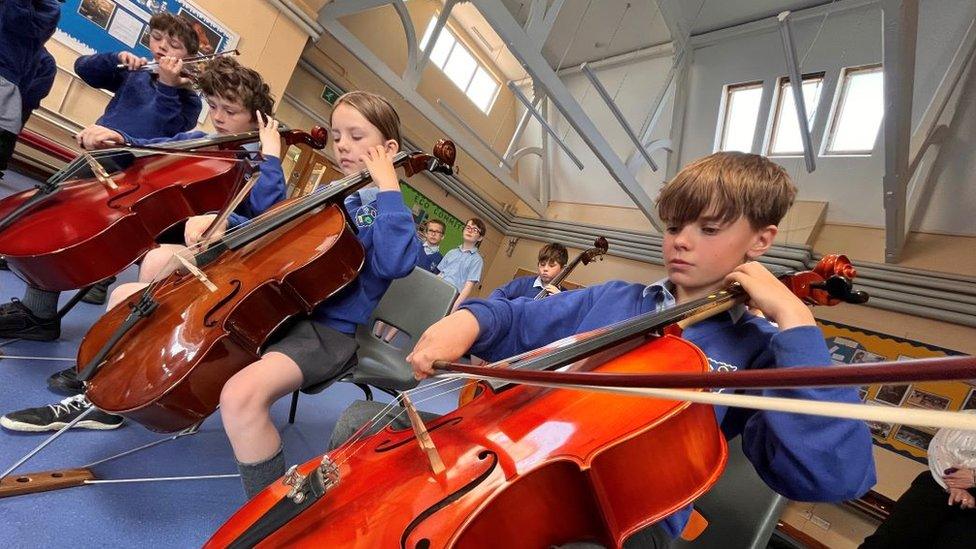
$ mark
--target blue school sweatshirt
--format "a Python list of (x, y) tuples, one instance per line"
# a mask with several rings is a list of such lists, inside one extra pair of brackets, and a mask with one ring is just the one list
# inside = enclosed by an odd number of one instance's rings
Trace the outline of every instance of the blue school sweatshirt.
[[(276, 203), (284, 199), (286, 194), (286, 186), (281, 162), (278, 157), (270, 156), (264, 156), (264, 160), (260, 162), (258, 166), (260, 177), (248, 195), (228, 217), (228, 228), (236, 227), (245, 221), (263, 213)], [(127, 142), (137, 146), (148, 145), (156, 145), (179, 141), (208, 137), (207, 132), (197, 131), (190, 131), (177, 134), (171, 137), (163, 137), (150, 139), (134, 137), (120, 131)]]
[(114, 96), (96, 123), (137, 138), (152, 138), (170, 136), (191, 130), (195, 127), (202, 108), (201, 98), (192, 90), (168, 86), (159, 82), (157, 76), (148, 72), (116, 68), (119, 63), (118, 52), (110, 52), (79, 57), (74, 64), (75, 71), (88, 85), (113, 92)]
[(487, 299), (506, 299), (511, 300), (520, 297), (524, 297), (532, 299), (543, 289), (534, 285), (540, 277), (531, 275), (525, 276), (516, 278), (504, 285), (492, 291), (489, 295)]
[(20, 88), (24, 121), (29, 117), (32, 111), (39, 107), (41, 102), (49, 93), (53, 86), (57, 70), (56, 62), (53, 57), (46, 49), (42, 48), (36, 57), (30, 74), (26, 76)]
[(33, 72), (39, 51), (43, 48), (43, 44), (53, 35), (59, 19), (61, 4), (56, 0), (5, 0), (0, 2), (0, 76), (16, 86), (22, 87), (25, 77)]
[(357, 325), (366, 324), (370, 315), (393, 280), (409, 275), (417, 263), (417, 255), (423, 253), (418, 239), (412, 213), (405, 204), (400, 191), (378, 191), (371, 188), (362, 190), (347, 197), (344, 204), (351, 219), (358, 229), (357, 237), (363, 246), (365, 253), (364, 265), (355, 279), (338, 293), (321, 304), (313, 312), (312, 318), (348, 335), (354, 336)]
[(438, 251), (428, 254), (425, 249), (423, 241), (421, 241), (421, 251), (418, 255), (417, 266), (423, 269), (436, 274), (438, 271), (436, 267), (444, 256)]
[[(864, 422), (796, 414), (714, 406), (715, 415), (727, 440), (741, 434), (743, 450), (759, 475), (773, 490), (792, 500), (835, 502), (858, 497), (868, 491), (876, 482), (870, 433)], [(663, 298), (664, 287), (613, 281), (602, 285), (558, 294), (543, 300), (468, 300), (460, 307), (470, 311), (478, 321), (480, 333), (470, 353), (494, 361), (540, 347), (562, 338), (654, 311)], [(682, 336), (703, 350), (713, 370), (785, 368), (832, 364), (823, 336), (816, 326), (803, 326), (781, 331), (765, 319), (744, 312), (735, 322), (729, 311), (687, 327)], [(855, 388), (849, 387), (774, 389), (743, 391), (751, 394), (852, 403), (859, 403)], [(673, 539), (681, 534), (692, 510), (689, 506), (663, 519), (662, 526)]]

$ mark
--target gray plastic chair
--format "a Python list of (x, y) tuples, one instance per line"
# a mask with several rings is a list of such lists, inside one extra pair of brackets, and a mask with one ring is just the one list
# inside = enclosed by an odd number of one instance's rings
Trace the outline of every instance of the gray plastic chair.
[(788, 499), (776, 493), (763, 482), (741, 449), (741, 437), (729, 442), (729, 456), (725, 471), (720, 479), (709, 491), (694, 502), (694, 507), (709, 523), (702, 534), (692, 542), (678, 539), (672, 544), (673, 548), (717, 549), (737, 548), (762, 549), (766, 548)]
[[(370, 385), (394, 396), (400, 391), (412, 388), (419, 382), (413, 377), (412, 370), (406, 361), (406, 357), (427, 328), (448, 314), (457, 295), (455, 288), (441, 278), (421, 268), (415, 268), (408, 276), (393, 281), (373, 312), (367, 324), (357, 327), (356, 337), (359, 348), (357, 352), (358, 362), (340, 381), (356, 383), (364, 392), (368, 400), (373, 400)], [(376, 320), (400, 329), (397, 336), (390, 344), (372, 333)], [(298, 391), (293, 394), (289, 423), (293, 423), (297, 407)]]

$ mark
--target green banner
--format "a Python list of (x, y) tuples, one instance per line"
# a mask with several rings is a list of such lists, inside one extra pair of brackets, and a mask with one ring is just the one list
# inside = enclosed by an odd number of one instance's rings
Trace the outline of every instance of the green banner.
[(422, 223), (431, 219), (442, 221), (446, 225), (444, 237), (440, 244), (440, 250), (442, 254), (461, 245), (465, 221), (458, 219), (407, 183), (401, 180), (400, 185), (404, 201), (413, 214), (415, 222), (419, 228)]

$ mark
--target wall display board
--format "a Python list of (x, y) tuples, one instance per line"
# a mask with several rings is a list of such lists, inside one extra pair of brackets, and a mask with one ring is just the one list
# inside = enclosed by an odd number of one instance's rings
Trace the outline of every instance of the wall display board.
[[(911, 340), (826, 321), (818, 320), (825, 337), (833, 361), (837, 364), (850, 364), (879, 361), (895, 361), (908, 359), (959, 355), (964, 353)], [(880, 384), (860, 387), (858, 391), (861, 400), (870, 405), (910, 407), (954, 411), (965, 409), (976, 409), (976, 379), (967, 382), (953, 381), (889, 385)], [(937, 429), (878, 422), (868, 422), (875, 444), (922, 463), (927, 461), (927, 447)]]
[(445, 233), (439, 247), (441, 253), (445, 254), (450, 250), (461, 245), (463, 232), (466, 220), (461, 220), (451, 214), (401, 179), (400, 185), (404, 200), (407, 206), (412, 212), (419, 231), (422, 224), (431, 219), (436, 219), (445, 223)]
[(240, 37), (190, 0), (67, 0), (62, 7), (61, 18), (54, 38), (83, 55), (126, 50), (143, 57), (150, 58), (148, 21), (156, 13), (167, 11), (181, 15), (189, 21), (200, 39), (200, 53), (204, 54), (236, 48)]

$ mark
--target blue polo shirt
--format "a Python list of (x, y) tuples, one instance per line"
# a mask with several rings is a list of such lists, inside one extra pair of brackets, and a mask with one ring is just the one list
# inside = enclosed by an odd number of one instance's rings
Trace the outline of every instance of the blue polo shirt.
[(476, 283), (480, 281), (483, 267), (483, 260), (476, 247), (469, 250), (463, 250), (461, 245), (447, 252), (447, 253), (437, 266), (440, 272), (439, 276), (443, 278), (460, 292), (463, 288), (466, 282), (471, 281)]

